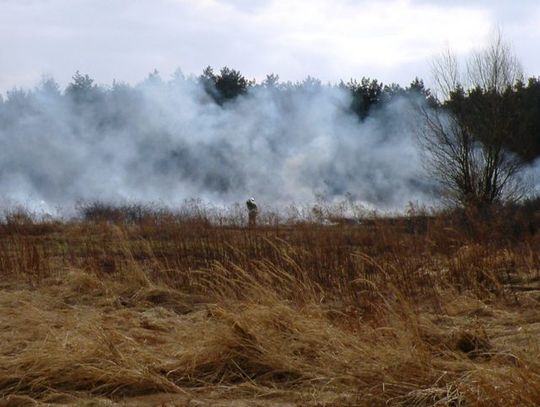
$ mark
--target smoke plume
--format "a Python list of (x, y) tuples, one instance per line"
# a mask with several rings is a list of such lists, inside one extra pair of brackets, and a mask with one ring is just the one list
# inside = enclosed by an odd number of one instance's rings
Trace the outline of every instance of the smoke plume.
[(410, 202), (431, 202), (433, 186), (423, 179), (421, 158), (411, 122), (413, 116), (407, 97), (395, 98), (372, 111), (362, 122), (350, 109), (350, 93), (336, 86), (290, 86), (285, 89), (261, 86), (251, 87), (247, 93), (221, 105), (214, 102), (197, 80), (181, 78), (165, 82), (155, 78), (133, 87), (116, 83), (106, 91), (93, 87), (93, 93), (80, 100), (61, 94), (49, 80), (33, 92), (18, 90), (9, 92), (0, 107), (0, 195), (2, 202), (17, 202), (28, 206), (69, 207), (82, 200), (158, 202), (173, 206), (188, 198), (199, 198), (205, 201), (222, 204), (241, 202), (253, 195), (261, 205), (301, 204), (323, 199), (330, 201), (346, 199), (381, 209), (400, 209)]

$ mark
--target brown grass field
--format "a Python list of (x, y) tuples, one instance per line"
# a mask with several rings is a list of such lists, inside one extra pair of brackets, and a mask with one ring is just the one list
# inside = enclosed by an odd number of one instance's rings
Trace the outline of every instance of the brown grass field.
[(179, 217), (163, 213), (128, 222), (123, 220), (34, 221), (24, 216), (9, 216), (0, 226), (0, 406), (68, 405), (85, 406), (540, 406), (540, 237), (534, 231), (478, 222), (472, 232), (443, 216), (377, 219), (358, 225), (337, 224), (328, 226), (304, 222), (255, 227), (219, 226), (200, 218)]

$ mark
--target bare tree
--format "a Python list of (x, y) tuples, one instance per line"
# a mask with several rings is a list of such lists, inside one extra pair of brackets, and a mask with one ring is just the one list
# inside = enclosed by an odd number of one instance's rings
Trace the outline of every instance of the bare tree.
[[(462, 206), (481, 208), (499, 202), (513, 201), (522, 197), (526, 188), (519, 178), (523, 163), (520, 158), (505, 150), (503, 142), (512, 136), (511, 116), (505, 103), (504, 92), (510, 89), (521, 77), (521, 68), (510, 48), (502, 39), (500, 32), (497, 32), (493, 40), (486, 49), (474, 53), (468, 62), (466, 72), (462, 75), (458, 68), (457, 59), (449, 52), (443, 53), (432, 65), (436, 83), (445, 99), (437, 108), (420, 107), (421, 118), (420, 139), (426, 153), (426, 165), (430, 174), (440, 183), (445, 198), (452, 203)], [(468, 90), (464, 90), (461, 80), (463, 75)]]
[(461, 82), (458, 62), (455, 55), (450, 48), (447, 48), (431, 61), (431, 66), (432, 72), (436, 87), (436, 96), (443, 100), (448, 99), (453, 91), (458, 87)]
[(479, 87), (485, 91), (494, 91), (500, 93), (504, 92), (509, 86), (512, 86), (523, 79), (523, 73), (521, 64), (511, 48), (503, 39), (502, 32), (498, 29), (494, 33), (491, 41), (486, 48), (473, 53), (467, 64), (467, 76), (470, 87)]
[(432, 109), (422, 108), (423, 115), (421, 141), (426, 153), (426, 161), (429, 174), (440, 183), (444, 197), (449, 202), (460, 206), (480, 208), (493, 203), (519, 200), (525, 192), (525, 186), (520, 178), (520, 172), (524, 163), (518, 157), (506, 151), (500, 143), (484, 144), (461, 122), (457, 115), (438, 109)]

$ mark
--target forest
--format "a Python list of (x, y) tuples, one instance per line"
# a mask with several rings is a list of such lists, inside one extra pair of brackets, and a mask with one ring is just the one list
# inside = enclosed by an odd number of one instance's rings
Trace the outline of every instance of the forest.
[[(301, 82), (280, 82), (278, 74), (269, 74), (263, 81), (249, 80), (237, 70), (225, 66), (216, 73), (212, 67), (207, 67), (200, 76), (185, 76), (180, 69), (168, 80), (164, 80), (157, 71), (151, 72), (145, 80), (134, 86), (116, 81), (110, 86), (99, 85), (87, 74), (76, 72), (67, 87), (63, 91), (53, 78), (46, 78), (33, 90), (15, 88), (6, 92), (5, 98), (0, 96), (0, 123), (2, 130), (7, 131), (27, 116), (39, 113), (39, 101), (47, 98), (64, 103), (81, 116), (94, 120), (102, 127), (115, 127), (130, 119), (125, 113), (125, 106), (135, 106), (143, 96), (141, 90), (147, 88), (170, 92), (186, 87), (186, 83), (202, 85), (208, 98), (204, 102), (223, 106), (262, 88), (289, 95), (295, 92), (314, 94), (321, 88), (338, 88), (346, 91), (350, 96), (349, 110), (363, 121), (372, 113), (397, 97), (423, 97), (430, 105), (446, 108), (453, 112), (467, 112), (467, 120), (479, 119), (479, 106), (488, 104), (493, 99), (497, 99), (501, 106), (501, 113), (511, 118), (508, 132), (513, 135), (505, 140), (506, 147), (527, 161), (532, 161), (540, 156), (540, 77), (531, 77), (508, 86), (501, 92), (487, 91), (478, 86), (468, 89), (460, 86), (451, 93), (448, 99), (440, 100), (426, 87), (422, 79), (414, 78), (409, 86), (404, 87), (396, 83), (384, 84), (376, 79), (367, 78), (343, 80), (336, 84), (324, 84), (319, 80), (309, 76)], [(490, 143), (489, 134), (481, 140)]]

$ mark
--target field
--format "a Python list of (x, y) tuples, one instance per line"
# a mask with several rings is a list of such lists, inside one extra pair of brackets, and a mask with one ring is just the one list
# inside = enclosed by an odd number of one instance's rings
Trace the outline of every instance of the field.
[(523, 230), (480, 221), (472, 227), (443, 216), (413, 216), (396, 219), (371, 219), (360, 224), (322, 224), (315, 222), (278, 222), (249, 229), (233, 223), (219, 225), (202, 218), (159, 213), (132, 220), (98, 218), (66, 221), (38, 220), (12, 213), (0, 225), (0, 406), (66, 405), (85, 406), (448, 406), (529, 406), (540, 405), (540, 238), (532, 227)]

